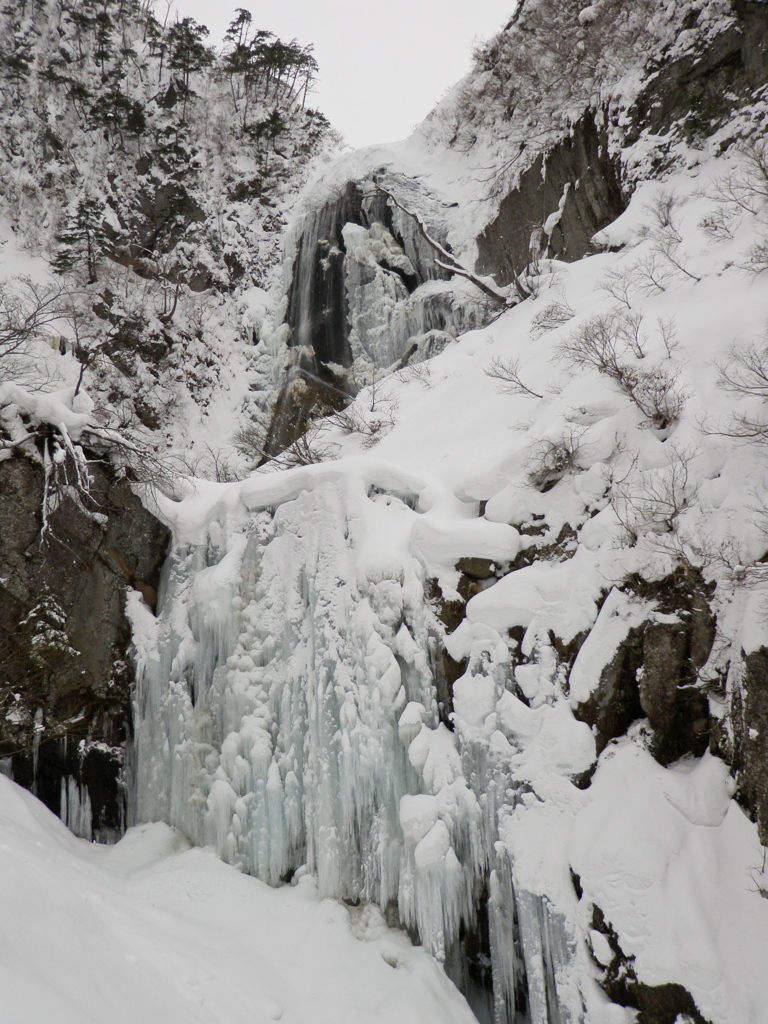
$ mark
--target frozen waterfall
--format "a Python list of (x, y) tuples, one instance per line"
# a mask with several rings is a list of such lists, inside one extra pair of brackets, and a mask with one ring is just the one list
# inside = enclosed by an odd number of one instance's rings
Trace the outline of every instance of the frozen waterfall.
[[(485, 1020), (560, 1024), (578, 1020), (579, 1009), (550, 1010), (559, 992), (556, 974), (568, 971), (569, 941), (556, 914), (547, 915), (534, 894), (516, 893), (510, 862), (499, 853), (498, 813), (512, 810), (530, 787), (515, 776), (513, 752), (534, 741), (539, 724), (522, 718), (536, 715), (512, 696), (509, 649), (494, 630), (482, 628), (470, 645), (466, 674), (453, 686), (454, 712), (437, 704), (433, 662), (445, 631), (426, 598), (424, 565), (408, 551), (414, 536), (425, 550), (430, 526), (409, 483), (323, 470), (281, 496), (283, 475), (254, 478), (265, 494), (221, 502), (194, 540), (178, 541), (165, 572), (157, 621), (135, 598), (132, 607), (140, 671), (137, 685), (133, 820), (166, 820), (199, 844), (212, 845), (224, 860), (275, 885), (310, 870), (324, 895), (377, 904), (414, 933), (466, 990), (478, 989), (475, 1010)], [(491, 995), (480, 991), (466, 952), (468, 934), (492, 967), (495, 1011), (482, 1012)], [(480, 928), (477, 909), (486, 901), (488, 922)], [(531, 985), (530, 1016), (526, 1010), (526, 971)]]

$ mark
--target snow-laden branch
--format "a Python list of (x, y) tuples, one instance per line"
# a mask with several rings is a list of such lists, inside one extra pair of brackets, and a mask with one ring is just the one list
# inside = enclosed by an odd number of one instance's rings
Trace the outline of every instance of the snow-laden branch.
[(419, 212), (408, 208), (391, 191), (377, 183), (377, 190), (384, 195), (399, 209), (413, 220), (425, 241), (437, 254), (436, 265), (449, 272), (467, 279), (496, 304), (505, 307), (515, 305), (530, 294), (515, 276), (514, 282), (516, 294), (505, 294), (493, 288), (473, 272), (465, 267), (439, 242), (429, 232)]

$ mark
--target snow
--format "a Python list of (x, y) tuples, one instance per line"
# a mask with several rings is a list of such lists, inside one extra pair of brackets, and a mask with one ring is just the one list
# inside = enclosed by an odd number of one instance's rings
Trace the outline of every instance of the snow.
[(27, 416), (36, 424), (48, 424), (58, 429), (63, 435), (67, 435), (74, 441), (79, 441), (83, 429), (92, 423), (93, 402), (84, 391), (76, 395), (74, 387), (52, 392), (32, 393), (14, 383), (6, 382), (0, 385), (0, 406), (13, 406), (22, 414)]
[(625, 954), (635, 957), (637, 976), (649, 985), (676, 981), (690, 990), (703, 1017), (717, 1024), (737, 1020), (757, 1024), (764, 1014), (763, 954), (768, 938), (768, 908), (750, 878), (762, 858), (752, 825), (730, 797), (732, 790), (726, 766), (709, 754), (698, 763), (683, 763), (664, 770), (638, 746), (629, 741), (608, 749), (601, 760), (586, 803), (575, 820), (570, 863), (581, 879), (585, 901), (597, 904), (621, 937)]
[(569, 693), (572, 706), (576, 706), (588, 699), (600, 678), (601, 670), (609, 664), (632, 628), (640, 626), (648, 616), (653, 606), (651, 602), (641, 601), (613, 588), (605, 599), (594, 627), (581, 647), (569, 675)]
[[(391, 901), (434, 956), (448, 964), (461, 927), (473, 928), (476, 885), (493, 877), (490, 924), (499, 999), (510, 1005), (520, 967), (510, 946), (515, 909), (536, 1024), (554, 998), (563, 1017), (595, 1024), (629, 1019), (605, 1005), (587, 949), (592, 900), (601, 907), (645, 983), (678, 980), (714, 1020), (749, 1020), (762, 980), (740, 994), (737, 958), (716, 960), (709, 920), (685, 873), (714, 889), (714, 862), (745, 919), (763, 936), (765, 902), (751, 895), (748, 870), (759, 862), (756, 833), (735, 805), (729, 771), (714, 756), (661, 769), (642, 748), (642, 727), (623, 753), (610, 746), (586, 791), (573, 784), (596, 763), (595, 737), (577, 715), (629, 633), (655, 614), (653, 601), (635, 595), (627, 580), (659, 581), (685, 557), (728, 594), (738, 585), (727, 564), (747, 564), (764, 551), (760, 526), (747, 511), (749, 488), (766, 485), (760, 454), (747, 444), (699, 426), (732, 415), (733, 398), (717, 387), (717, 366), (737, 302), (745, 336), (756, 337), (768, 310), (764, 288), (734, 262), (703, 253), (701, 187), (723, 173), (722, 157), (679, 172), (662, 187), (678, 189), (681, 250), (700, 283), (684, 275), (656, 290), (643, 286), (637, 262), (654, 246), (651, 207), (662, 186), (649, 183), (604, 238), (623, 247), (558, 269), (539, 295), (450, 345), (430, 361), (426, 384), (395, 373), (384, 382), (396, 405), (393, 427), (371, 450), (329, 421), (321, 437), (337, 446), (335, 460), (282, 472), (261, 470), (239, 484), (190, 483), (180, 500), (158, 497), (160, 512), (174, 530), (175, 546), (153, 648), (142, 640), (137, 696), (137, 819), (163, 817), (198, 842), (211, 844), (225, 860), (272, 882), (306, 862), (323, 895), (364, 897), (384, 909)], [(605, 286), (609, 274), (629, 274), (630, 301), (643, 313), (642, 357), (626, 355), (630, 366), (669, 368), (687, 396), (674, 423), (660, 430), (616, 383), (592, 370), (562, 364), (560, 345), (590, 317), (616, 308)], [(471, 556), (491, 560), (497, 573), (474, 587), (459, 627), (449, 635), (428, 596), (435, 584), (445, 600), (459, 602), (457, 560)], [(536, 451), (578, 430), (578, 452), (552, 487), (537, 483)], [(758, 645), (762, 588), (755, 587), (721, 628), (747, 650)], [(433, 688), (435, 642), (467, 668), (454, 685), (450, 730)], [(494, 358), (520, 358), (523, 376), (544, 398), (500, 393), (486, 372)], [(530, 341), (536, 314), (556, 297), (572, 305), (574, 318)], [(745, 215), (736, 240), (705, 244), (744, 251), (761, 226)], [(675, 317), (677, 345), (668, 351), (656, 318)], [(690, 924), (671, 931), (661, 908), (682, 906)], [(735, 910), (715, 942), (740, 944)], [(714, 836), (706, 854), (687, 836), (698, 828)], [(583, 902), (572, 891), (570, 868), (583, 877)], [(561, 651), (570, 643), (579, 652), (570, 668)], [(362, 259), (373, 242), (356, 232)], [(621, 827), (612, 823), (621, 791)]]
[(0, 943), (2, 947), (0, 1021), (4, 1024), (39, 1024), (43, 1020), (82, 1024), (104, 1020), (105, 1000), (115, 1024), (134, 1024), (138, 1019), (195, 1024), (283, 1021), (287, 1024), (352, 1024), (363, 1020), (378, 1024), (428, 1024), (437, 1019), (453, 1024), (472, 1024), (474, 1019), (465, 1002), (431, 958), (386, 924), (376, 907), (350, 909), (320, 897), (312, 877), (304, 873), (294, 885), (274, 889), (223, 864), (211, 850), (194, 849), (178, 832), (160, 823), (132, 828), (116, 846), (104, 848), (76, 838), (32, 796), (0, 775)]
[(605, 585), (605, 580), (595, 569), (593, 559), (580, 550), (567, 562), (552, 564), (542, 561), (508, 574), (495, 587), (472, 598), (467, 607), (467, 616), (470, 623), (482, 622), (500, 631), (517, 626), (528, 627), (535, 621), (545, 629), (551, 629), (566, 642), (590, 628), (597, 616), (597, 601)]

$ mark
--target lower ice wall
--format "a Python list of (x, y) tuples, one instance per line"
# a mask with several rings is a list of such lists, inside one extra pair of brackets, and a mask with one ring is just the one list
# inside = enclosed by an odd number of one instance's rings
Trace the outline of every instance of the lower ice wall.
[[(757, 863), (756, 831), (735, 803), (726, 765), (711, 755), (663, 769), (644, 748), (642, 729), (605, 749), (588, 789), (573, 783), (595, 762), (595, 742), (589, 726), (576, 720), (557, 687), (536, 707), (514, 696), (508, 644), (489, 626), (474, 626), (464, 674), (453, 684), (452, 711), (436, 701), (433, 660), (444, 629), (426, 599), (422, 567), (408, 552), (408, 538), (421, 515), (400, 498), (343, 474), (275, 507), (210, 520), (205, 543), (177, 545), (166, 568), (157, 620), (134, 594), (131, 607), (138, 665), (132, 820), (166, 820), (199, 844), (212, 845), (224, 860), (275, 885), (309, 870), (326, 896), (378, 904), (425, 945), (466, 992), (480, 1020), (508, 1024), (618, 1024), (635, 1020), (674, 1021), (662, 1012), (671, 985), (688, 997), (699, 1022), (757, 1021), (757, 964), (750, 983), (736, 990), (728, 978), (745, 976), (744, 964), (728, 964), (728, 930), (754, 930), (751, 957), (768, 937), (768, 923), (740, 877)], [(528, 663), (544, 672), (553, 653), (528, 638)]]

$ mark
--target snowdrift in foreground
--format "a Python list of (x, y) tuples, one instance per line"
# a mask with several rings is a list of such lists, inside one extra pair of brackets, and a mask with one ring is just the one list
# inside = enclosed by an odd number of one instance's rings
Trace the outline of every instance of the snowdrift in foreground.
[(319, 898), (314, 881), (305, 874), (296, 885), (275, 890), (222, 864), (210, 850), (192, 849), (180, 835), (161, 823), (132, 829), (116, 847), (100, 847), (75, 838), (39, 801), (0, 775), (0, 993), (0, 1024), (100, 1024), (107, 1018), (116, 1024), (150, 1021), (160, 1024), (266, 1024), (273, 1021), (300, 1024), (471, 1024), (474, 1019), (463, 999), (429, 957), (387, 926), (375, 908), (351, 909)]

